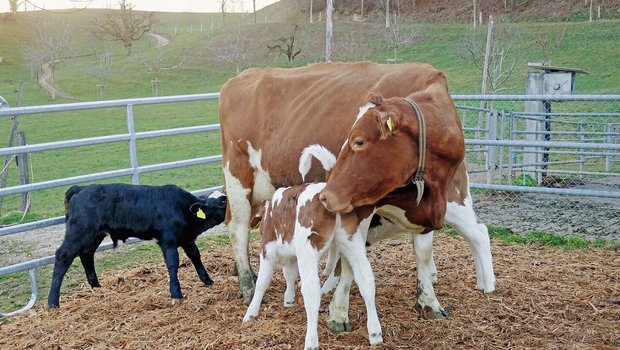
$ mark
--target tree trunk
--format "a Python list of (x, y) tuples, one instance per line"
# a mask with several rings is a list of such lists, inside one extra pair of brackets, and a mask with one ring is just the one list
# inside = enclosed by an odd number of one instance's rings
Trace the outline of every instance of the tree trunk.
[[(4, 169), (4, 172), (0, 172), (0, 188), (5, 188), (8, 177), (8, 166), (13, 156), (7, 155), (5, 158), (3, 167), (0, 170)], [(12, 147), (17, 133), (20, 118), (18, 114), (13, 117), (13, 124), (11, 129), (9, 138), (8, 147)], [(18, 93), (18, 97), (16, 107), (22, 107), (23, 91), (23, 81), (20, 81)], [(0, 214), (1, 210), (3, 201), (3, 197), (0, 195)]]
[(390, 26), (390, 0), (386, 0), (386, 4), (385, 15), (386, 19), (385, 20), (385, 28), (389, 28)]
[(333, 29), (332, 22), (333, 0), (327, 0), (326, 17), (326, 62), (331, 62), (332, 48)]

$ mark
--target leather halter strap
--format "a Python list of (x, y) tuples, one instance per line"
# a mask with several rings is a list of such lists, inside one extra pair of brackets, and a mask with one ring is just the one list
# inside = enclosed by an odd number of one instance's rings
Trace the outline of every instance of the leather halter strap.
[(422, 198), (424, 190), (424, 178), (423, 180), (425, 162), (426, 144), (426, 126), (423, 114), (416, 102), (406, 96), (404, 99), (410, 104), (414, 111), (416, 115), (418, 121), (419, 127), (419, 156), (417, 168), (413, 174), (410, 180), (416, 187), (417, 191), (416, 206), (418, 206)]

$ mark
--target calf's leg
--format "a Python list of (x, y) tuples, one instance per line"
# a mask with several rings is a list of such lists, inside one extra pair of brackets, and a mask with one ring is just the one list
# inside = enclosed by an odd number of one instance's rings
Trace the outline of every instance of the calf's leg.
[(375, 298), (375, 280), (371, 265), (366, 255), (365, 244), (366, 240), (360, 232), (356, 232), (350, 240), (348, 237), (342, 237), (338, 242), (342, 255), (346, 256), (352, 269), (355, 281), (365, 302), (367, 313), (367, 328), (369, 336), (369, 341), (371, 345), (377, 345), (383, 342), (381, 327), (376, 309)]
[(208, 274), (201, 260), (199, 250), (195, 242), (191, 242), (182, 246), (182, 247), (186, 254), (190, 259), (200, 279), (204, 284), (208, 286), (214, 283)]
[(178, 253), (177, 246), (172, 244), (160, 242), (160, 246), (162, 250), (164, 258), (165, 263), (167, 267), (169, 274), (169, 287), (172, 300), (173, 299), (182, 299), (183, 297), (181, 290), (180, 284), (178, 279), (179, 257)]
[(89, 285), (94, 288), (100, 287), (97, 276), (94, 263), (94, 255), (97, 249), (105, 237), (105, 234), (101, 233), (94, 237), (94, 240), (87, 245), (80, 253), (80, 258), (83, 268), (84, 268)]
[(256, 287), (252, 300), (243, 319), (244, 323), (257, 316), (260, 309), (261, 302), (264, 295), (271, 282), (276, 263), (275, 251), (273, 255), (268, 253), (260, 255), (260, 264)]
[(340, 277), (329, 306), (329, 317), (327, 321), (328, 326), (334, 333), (349, 332), (351, 331), (351, 327), (348, 316), (349, 300), (350, 291), (353, 279), (353, 275), (349, 261), (342, 254), (340, 257)]
[(71, 265), (73, 261), (78, 254), (80, 247), (66, 239), (57, 250), (55, 254), (55, 260), (52, 280), (48, 297), (48, 307), (53, 308), (59, 307), (59, 295), (62, 282), (65, 275), (68, 269)]
[(318, 317), (321, 297), (319, 273), (318, 269), (319, 255), (317, 251), (308, 242), (297, 249), (296, 250), (299, 273), (301, 281), (301, 290), (303, 297), (307, 320), (307, 325), (305, 341), (305, 350), (318, 349), (319, 344), (318, 337)]
[(295, 283), (297, 279), (298, 275), (298, 271), (297, 264), (296, 260), (290, 259), (290, 260), (282, 263), (283, 269), (283, 273), (286, 283), (286, 289), (284, 295), (284, 307), (290, 307), (294, 306), (295, 300)]

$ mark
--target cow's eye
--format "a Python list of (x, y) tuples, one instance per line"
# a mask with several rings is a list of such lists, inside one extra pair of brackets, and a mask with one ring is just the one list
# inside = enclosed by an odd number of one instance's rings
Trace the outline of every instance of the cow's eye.
[(358, 149), (363, 147), (365, 144), (365, 140), (359, 137), (358, 137), (353, 140), (353, 148), (354, 148)]

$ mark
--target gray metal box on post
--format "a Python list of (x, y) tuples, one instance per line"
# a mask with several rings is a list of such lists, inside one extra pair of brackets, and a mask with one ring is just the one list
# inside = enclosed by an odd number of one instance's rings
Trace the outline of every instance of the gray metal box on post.
[[(542, 72), (529, 72), (526, 90), (526, 95), (572, 95), (574, 91), (575, 77), (576, 73), (589, 73), (583, 69), (563, 67), (555, 67), (537, 63), (529, 63), (527, 67), (542, 70)], [(525, 112), (533, 113), (526, 121), (526, 128), (525, 139), (529, 141), (551, 141), (551, 101), (549, 99), (537, 101), (525, 101)], [(546, 173), (548, 163), (549, 151), (548, 147), (525, 147), (523, 155), (523, 165), (524, 173), (532, 177), (539, 185), (542, 181), (542, 178)]]

